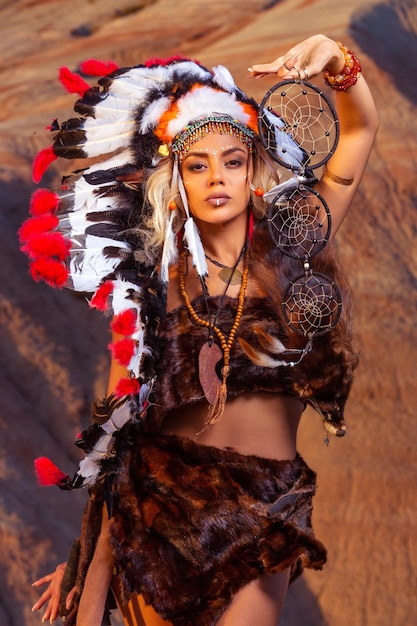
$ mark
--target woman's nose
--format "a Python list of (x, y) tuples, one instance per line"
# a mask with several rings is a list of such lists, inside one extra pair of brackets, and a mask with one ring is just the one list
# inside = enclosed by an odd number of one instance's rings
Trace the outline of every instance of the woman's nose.
[(218, 185), (222, 185), (224, 184), (223, 177), (219, 169), (217, 168), (212, 168), (211, 172), (210, 173), (210, 186)]

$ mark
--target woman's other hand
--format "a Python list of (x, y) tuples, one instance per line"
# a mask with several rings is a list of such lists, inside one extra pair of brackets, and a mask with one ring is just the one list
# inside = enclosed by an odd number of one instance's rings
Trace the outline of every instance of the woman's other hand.
[[(59, 616), (59, 608), (61, 600), (61, 594), (62, 584), (66, 567), (66, 562), (60, 564), (56, 567), (55, 571), (35, 581), (32, 586), (37, 588), (49, 583), (48, 586), (37, 601), (32, 608), (32, 611), (39, 610), (46, 605), (46, 609), (42, 618), (42, 622), (48, 621), (51, 623)], [(70, 609), (72, 605), (76, 591), (76, 587), (74, 587), (67, 596), (66, 601), (66, 608)]]

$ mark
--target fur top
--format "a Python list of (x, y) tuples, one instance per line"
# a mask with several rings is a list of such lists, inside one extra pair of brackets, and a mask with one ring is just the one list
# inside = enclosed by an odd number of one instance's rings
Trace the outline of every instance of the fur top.
[[(260, 229), (256, 234), (252, 248), (249, 276), (256, 281), (258, 295), (246, 298), (237, 337), (231, 352), (231, 371), (227, 383), (229, 397), (235, 397), (243, 393), (264, 392), (284, 394), (299, 398), (319, 411), (332, 433), (343, 435), (345, 428), (343, 418), (344, 406), (350, 390), (357, 359), (352, 347), (351, 326), (351, 307), (347, 284), (338, 267), (329, 244), (314, 260), (314, 271), (322, 272), (336, 281), (343, 297), (342, 313), (338, 323), (333, 330), (314, 339), (312, 350), (295, 366), (263, 367), (251, 361), (240, 342), (242, 340), (257, 350), (263, 350), (258, 341), (259, 331), (277, 339), (288, 349), (303, 349), (308, 339), (289, 328), (282, 311), (282, 296), (289, 281), (300, 273), (300, 262), (285, 256), (270, 246), (268, 233)], [(159, 328), (161, 356), (157, 365), (157, 377), (154, 389), (154, 405), (148, 424), (157, 430), (168, 412), (179, 407), (206, 400), (198, 378), (198, 358), (201, 347), (207, 340), (207, 329), (197, 325), (191, 320), (184, 305), (169, 313)], [(217, 318), (217, 325), (227, 335), (231, 328), (236, 314), (237, 299), (225, 297)], [(205, 299), (201, 295), (192, 304), (201, 317), (205, 318)], [(216, 312), (220, 297), (209, 298), (209, 307)]]

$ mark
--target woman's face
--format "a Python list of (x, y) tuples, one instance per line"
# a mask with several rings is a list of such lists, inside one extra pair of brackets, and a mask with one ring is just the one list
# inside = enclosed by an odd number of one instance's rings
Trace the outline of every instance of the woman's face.
[(224, 135), (213, 133), (194, 143), (181, 164), (181, 172), (187, 196), (190, 211), (199, 225), (209, 224), (214, 225), (222, 225), (241, 220), (246, 222), (247, 208), (250, 196), (250, 187), (249, 182), (252, 178), (252, 160), (247, 147), (234, 136)]

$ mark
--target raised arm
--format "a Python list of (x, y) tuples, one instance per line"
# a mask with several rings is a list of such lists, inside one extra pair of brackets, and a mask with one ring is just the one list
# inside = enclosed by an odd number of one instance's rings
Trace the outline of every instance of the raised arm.
[[(340, 138), (336, 151), (329, 161), (321, 179), (316, 187), (329, 205), (332, 215), (332, 237), (337, 232), (350, 206), (363, 174), (371, 151), (379, 124), (379, 118), (372, 95), (361, 72), (352, 86), (346, 78), (349, 74), (344, 71), (346, 62), (344, 51), (336, 42), (323, 35), (316, 35), (301, 42), (270, 63), (253, 65), (249, 70), (251, 75), (257, 78), (270, 74), (276, 74), (280, 79), (297, 78), (304, 80), (310, 80), (323, 72), (327, 72), (331, 81), (342, 89), (335, 89), (335, 103), (340, 125)], [(336, 77), (340, 82), (334, 81), (332, 77)]]

